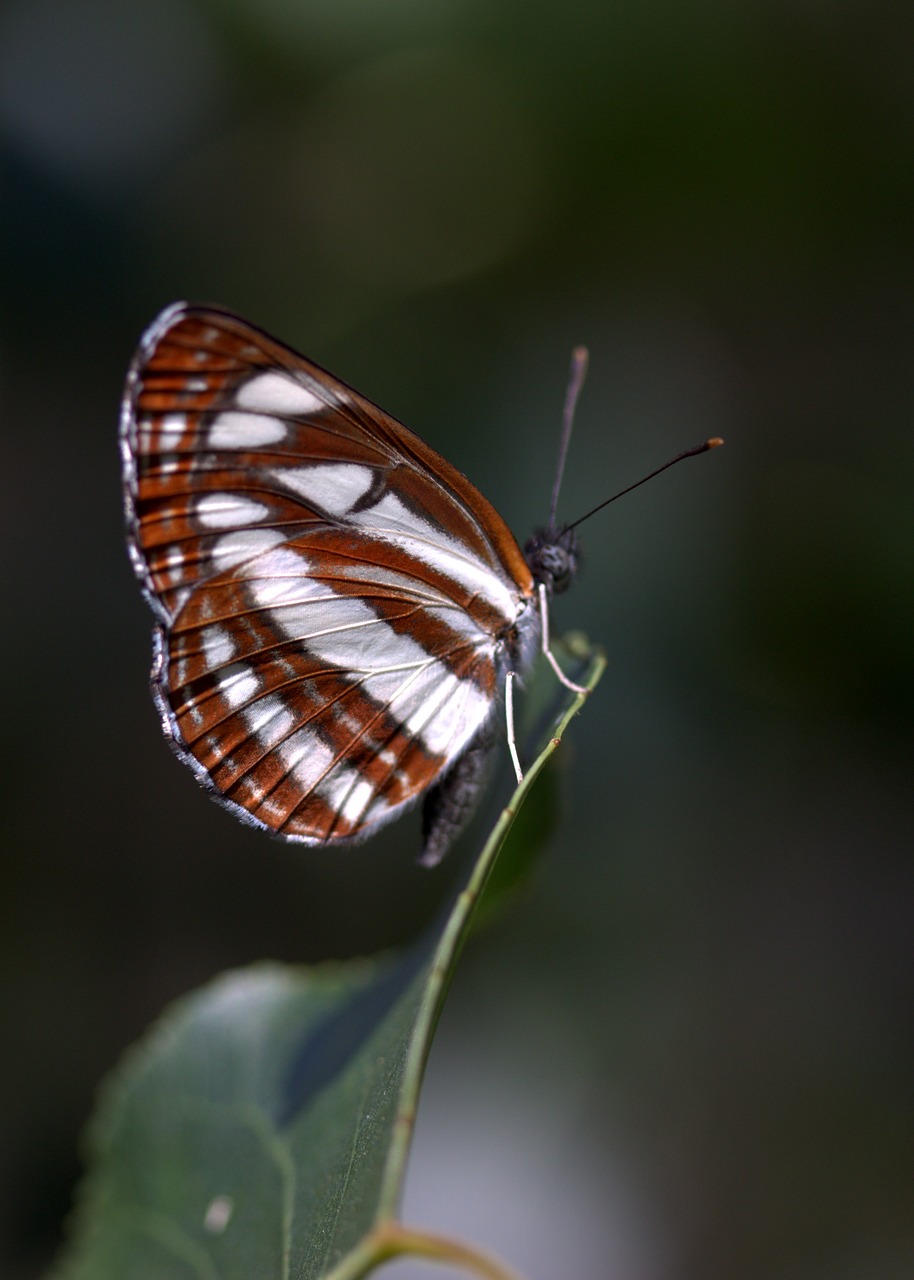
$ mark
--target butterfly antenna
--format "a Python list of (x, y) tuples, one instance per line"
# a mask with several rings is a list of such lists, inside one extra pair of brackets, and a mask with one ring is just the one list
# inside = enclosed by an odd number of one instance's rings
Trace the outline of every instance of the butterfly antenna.
[(572, 529), (612, 502), (634, 490), (684, 459), (698, 455), (723, 445), (724, 441), (719, 437), (713, 437), (694, 447), (682, 452), (636, 482), (628, 486), (605, 500), (571, 524), (567, 525), (566, 529)]
[(589, 357), (588, 349), (584, 346), (576, 346), (572, 352), (571, 367), (563, 411), (562, 427), (557, 468), (552, 493), (549, 521), (549, 530), (556, 530), (556, 517), (558, 498), (569, 446), (576, 404), (586, 376)]

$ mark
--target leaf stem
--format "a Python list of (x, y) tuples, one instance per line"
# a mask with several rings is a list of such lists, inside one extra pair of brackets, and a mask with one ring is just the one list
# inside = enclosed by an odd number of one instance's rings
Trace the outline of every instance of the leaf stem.
[(422, 1257), (448, 1265), (459, 1267), (485, 1280), (524, 1280), (519, 1274), (495, 1257), (463, 1242), (447, 1236), (407, 1227), (395, 1220), (389, 1220), (375, 1227), (362, 1241), (358, 1248), (349, 1253), (332, 1272), (327, 1273), (325, 1280), (361, 1280), (377, 1267), (398, 1256), (407, 1255)]
[(565, 729), (603, 673), (606, 663), (602, 653), (592, 651), (584, 689), (568, 704), (538, 758), (532, 764), (497, 821), (467, 881), (450, 910), (444, 929), (433, 951), (400, 1083), (400, 1103), (379, 1195), (375, 1225), (331, 1271), (325, 1273), (322, 1280), (361, 1280), (377, 1267), (399, 1255), (410, 1254), (462, 1268), (484, 1280), (523, 1280), (519, 1275), (497, 1259), (459, 1240), (403, 1226), (395, 1217), (413, 1126), (421, 1081), (434, 1029), (458, 955), (468, 935), (471, 920), (500, 848), (528, 791), (560, 742)]

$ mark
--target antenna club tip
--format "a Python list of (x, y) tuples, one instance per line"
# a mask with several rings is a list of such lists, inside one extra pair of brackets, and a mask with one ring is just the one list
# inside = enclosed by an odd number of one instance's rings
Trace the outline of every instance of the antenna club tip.
[(576, 345), (572, 351), (572, 363), (577, 366), (583, 365), (585, 368), (589, 360), (589, 350), (587, 346), (583, 345)]
[(704, 447), (707, 451), (721, 446), (725, 443), (723, 438), (719, 437), (712, 437), (706, 441)]

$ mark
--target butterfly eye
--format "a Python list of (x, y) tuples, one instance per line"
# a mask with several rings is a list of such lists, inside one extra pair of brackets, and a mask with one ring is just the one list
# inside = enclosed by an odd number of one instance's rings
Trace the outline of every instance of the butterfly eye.
[(567, 529), (560, 532), (547, 529), (538, 529), (528, 541), (524, 549), (524, 555), (535, 581), (544, 584), (549, 594), (561, 594), (570, 586), (577, 572), (579, 552), (579, 542), (573, 530)]

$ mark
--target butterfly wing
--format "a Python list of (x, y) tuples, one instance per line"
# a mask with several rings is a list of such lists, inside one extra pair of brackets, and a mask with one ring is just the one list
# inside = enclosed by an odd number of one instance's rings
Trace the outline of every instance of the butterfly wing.
[(131, 556), (158, 620), (153, 688), (166, 732), (199, 779), (243, 819), (291, 839), (320, 843), (356, 838), (396, 815), (438, 779), (474, 739), (491, 714), (500, 665), (533, 598), (531, 574), (507, 525), (462, 474), (394, 419), (318, 367), (228, 312), (179, 304), (166, 310), (148, 330), (130, 369), (122, 412), (122, 447)]

